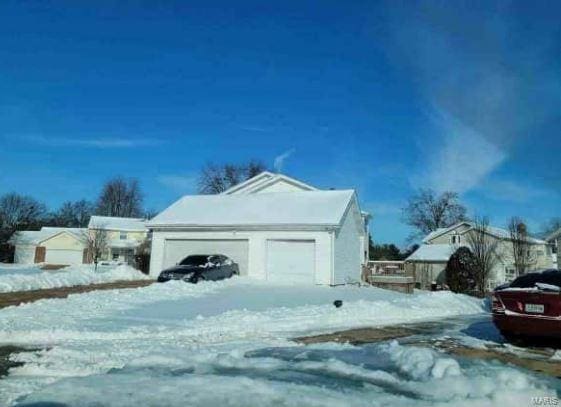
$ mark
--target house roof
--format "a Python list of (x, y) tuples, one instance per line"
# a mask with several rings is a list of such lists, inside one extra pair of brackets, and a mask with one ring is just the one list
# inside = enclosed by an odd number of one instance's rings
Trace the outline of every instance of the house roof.
[(52, 227), (44, 227), (38, 231), (19, 231), (14, 233), (10, 240), (10, 243), (16, 245), (36, 245), (61, 233), (67, 233), (82, 241), (84, 240), (87, 229), (83, 228), (74, 228)]
[[(426, 236), (423, 240), (424, 243), (427, 243), (432, 240), (449, 232), (463, 225), (467, 225), (468, 227), (473, 228), (475, 224), (474, 222), (465, 221), (459, 222), (447, 228), (440, 228)], [(511, 240), (510, 232), (506, 229), (490, 226), (488, 226), (487, 230), (489, 234), (497, 238)], [(532, 237), (528, 237), (528, 242), (535, 244), (544, 244), (547, 243), (543, 240)]]
[(422, 241), (424, 243), (426, 243), (437, 237), (446, 232), (449, 228), (439, 228), (434, 231), (428, 234)]
[(413, 253), (404, 261), (424, 261), (443, 262), (447, 262), (451, 256), (457, 248), (456, 246), (448, 244), (423, 244)]
[(561, 228), (559, 228), (559, 229), (546, 237), (546, 241), (551, 241), (560, 237), (561, 237)]
[(93, 229), (109, 230), (124, 231), (138, 231), (142, 232), (147, 231), (146, 224), (145, 226), (146, 220), (141, 218), (108, 217), (104, 216), (91, 216), (88, 228)]
[(277, 174), (267, 171), (265, 171), (253, 177), (222, 192), (222, 194), (226, 195), (238, 193), (246, 189), (251, 193), (255, 189), (260, 189), (279, 181), (282, 181), (299, 187), (303, 190), (310, 191), (317, 190), (317, 188), (283, 174)]
[(319, 191), (285, 192), (258, 194), (208, 195), (185, 196), (148, 222), (147, 227), (172, 226), (254, 226), (292, 225), (313, 226), (338, 226), (342, 219), (348, 206), (355, 197), (355, 192), (351, 190), (340, 190), (336, 191)]

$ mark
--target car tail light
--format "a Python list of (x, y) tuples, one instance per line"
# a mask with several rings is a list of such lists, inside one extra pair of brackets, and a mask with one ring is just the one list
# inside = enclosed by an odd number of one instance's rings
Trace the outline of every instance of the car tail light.
[(503, 313), (505, 312), (505, 308), (502, 302), (499, 297), (495, 294), (494, 293), (491, 295), (492, 307), (492, 312), (499, 312)]

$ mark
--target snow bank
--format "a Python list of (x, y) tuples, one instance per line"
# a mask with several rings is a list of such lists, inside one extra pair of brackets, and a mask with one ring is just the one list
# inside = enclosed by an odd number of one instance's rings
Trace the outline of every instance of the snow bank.
[(12, 265), (0, 264), (0, 293), (32, 290), (102, 283), (120, 280), (133, 280), (148, 279), (149, 277), (129, 266), (124, 265), (115, 267), (111, 266), (98, 266), (97, 271), (93, 265), (70, 266), (60, 270), (52, 271), (41, 270), (38, 266), (31, 265)]
[[(369, 287), (282, 286), (240, 277), (220, 282), (204, 282), (197, 285), (173, 282), (143, 288), (92, 292), (63, 299), (50, 299), (0, 310), (0, 342), (46, 347), (40, 351), (19, 354), (13, 358), (26, 364), (10, 371), (10, 375), (0, 382), (0, 405), (43, 403), (63, 403), (67, 405), (100, 405), (123, 406), (146, 405), (222, 405), (239, 406), (256, 405), (315, 406), (372, 405), (491, 405), (533, 395), (549, 395), (548, 385), (515, 369), (487, 362), (473, 363), (463, 362), (430, 350), (389, 343), (358, 348), (348, 345), (327, 344), (308, 346), (295, 344), (291, 339), (296, 336), (358, 327), (427, 320), (442, 317), (483, 313), (482, 301), (448, 292), (418, 292), (411, 296)], [(344, 301), (342, 308), (335, 308), (332, 303), (337, 299)]]

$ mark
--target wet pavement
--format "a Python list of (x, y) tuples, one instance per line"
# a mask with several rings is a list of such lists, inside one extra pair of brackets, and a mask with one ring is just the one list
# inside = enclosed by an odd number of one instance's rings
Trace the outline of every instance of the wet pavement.
[(561, 344), (548, 344), (544, 346), (528, 343), (522, 343), (513, 344), (506, 341), (494, 326), (490, 315), (479, 315), (435, 321), (406, 324), (383, 327), (355, 329), (320, 335), (295, 338), (297, 342), (308, 344), (334, 342), (361, 345), (394, 340), (403, 345), (426, 347), (462, 358), (493, 360), (512, 365), (557, 378), (561, 378)]

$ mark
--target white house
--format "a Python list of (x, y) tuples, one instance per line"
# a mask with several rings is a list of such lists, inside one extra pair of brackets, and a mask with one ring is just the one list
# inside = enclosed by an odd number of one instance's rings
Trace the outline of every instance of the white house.
[(146, 224), (152, 231), (152, 244), (150, 274), (156, 275), (163, 269), (173, 265), (189, 254), (221, 253), (228, 256), (239, 264), (241, 274), (260, 279), (292, 283), (332, 285), (360, 281), (362, 263), (364, 259), (365, 219), (360, 210), (354, 190), (323, 191), (283, 175), (265, 172), (218, 195), (185, 196)]
[(10, 240), (10, 243), (15, 246), (14, 262), (22, 264), (45, 263), (60, 265), (68, 265), (83, 264), (85, 257), (85, 251), (87, 247), (87, 229), (79, 228), (44, 227), (38, 231), (19, 231), (15, 233)]
[[(242, 194), (248, 194), (278, 192), (318, 191), (318, 188), (282, 174), (277, 174), (265, 171), (256, 176), (229, 189), (222, 193), (223, 195)], [(360, 236), (362, 249), (362, 263), (365, 264), (369, 259), (369, 238), (370, 234), (369, 227), (369, 222), (372, 216), (368, 213), (361, 210), (363, 229)]]

